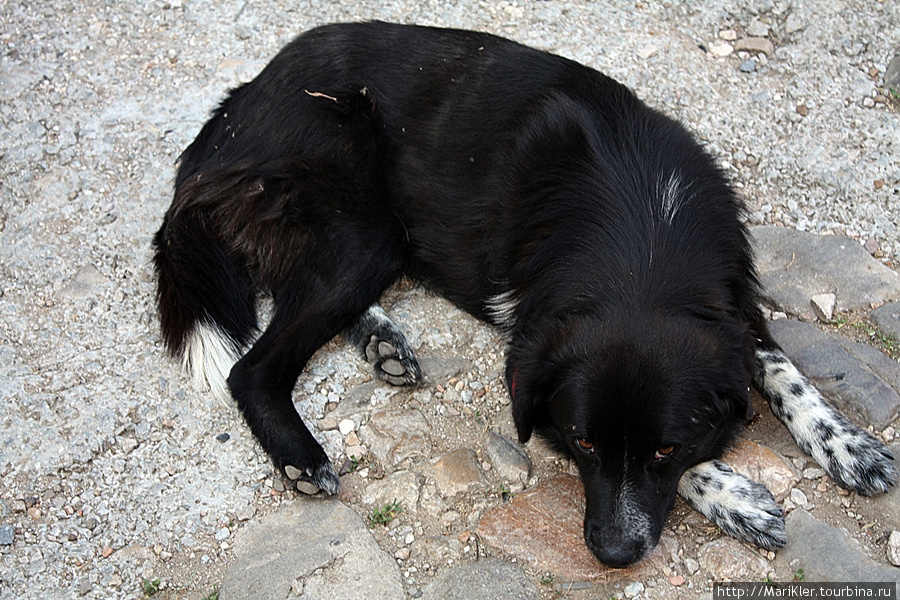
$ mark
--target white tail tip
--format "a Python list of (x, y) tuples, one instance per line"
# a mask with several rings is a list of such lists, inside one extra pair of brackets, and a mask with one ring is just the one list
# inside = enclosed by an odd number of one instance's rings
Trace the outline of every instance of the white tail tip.
[(218, 399), (228, 401), (231, 397), (227, 382), (227, 378), (233, 365), (241, 356), (238, 346), (227, 334), (214, 324), (198, 323), (188, 337), (183, 356), (183, 367), (191, 374), (196, 387), (203, 390), (207, 389)]

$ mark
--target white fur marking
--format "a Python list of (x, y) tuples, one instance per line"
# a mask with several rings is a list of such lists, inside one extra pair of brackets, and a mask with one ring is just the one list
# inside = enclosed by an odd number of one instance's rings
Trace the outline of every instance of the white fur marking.
[(226, 381), (232, 367), (241, 355), (236, 343), (223, 331), (215, 325), (203, 323), (197, 323), (188, 338), (183, 355), (183, 366), (192, 376), (195, 386), (199, 389), (208, 389), (218, 400), (227, 401), (231, 398), (229, 389)]
[(630, 532), (631, 539), (640, 539), (646, 542), (646, 552), (649, 553), (652, 549), (650, 541), (651, 522), (647, 514), (642, 511), (635, 501), (633, 486), (629, 481), (627, 450), (626, 445), (623, 473), (623, 479), (620, 489), (615, 509), (615, 520), (623, 532)]
[(388, 326), (392, 329), (396, 328), (393, 322), (381, 306), (376, 303), (370, 306), (367, 310), (367, 316), (380, 324)]
[(485, 302), (485, 310), (491, 321), (495, 325), (503, 329), (511, 329), (515, 323), (518, 304), (514, 290), (510, 290), (488, 298)]
[(670, 225), (671, 225), (680, 208), (686, 199), (682, 191), (682, 182), (680, 176), (676, 173), (672, 173), (668, 181), (663, 187), (661, 178), (659, 183), (661, 206), (660, 218)]

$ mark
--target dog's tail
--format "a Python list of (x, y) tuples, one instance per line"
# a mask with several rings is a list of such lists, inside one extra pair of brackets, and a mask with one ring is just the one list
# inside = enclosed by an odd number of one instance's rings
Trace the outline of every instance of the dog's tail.
[(218, 398), (230, 398), (227, 380), (231, 369), (256, 330), (255, 292), (251, 279), (234, 262), (215, 234), (207, 217), (202, 212), (190, 209), (178, 210), (173, 204), (154, 240), (155, 254), (154, 259), (158, 283), (157, 298), (163, 340), (171, 355), (180, 358), (200, 389), (208, 388)]

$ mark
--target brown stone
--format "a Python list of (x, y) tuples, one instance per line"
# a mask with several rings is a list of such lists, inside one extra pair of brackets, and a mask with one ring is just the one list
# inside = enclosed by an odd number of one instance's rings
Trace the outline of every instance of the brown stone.
[(737, 472), (763, 484), (770, 490), (779, 502), (785, 498), (793, 485), (799, 479), (785, 460), (769, 448), (745, 439), (739, 439), (733, 448), (722, 457), (722, 462), (730, 466)]
[(699, 549), (699, 562), (710, 578), (720, 581), (727, 578), (733, 581), (763, 581), (771, 569), (768, 562), (758, 554), (739, 542), (731, 538), (721, 538), (705, 544)]
[(747, 37), (736, 41), (734, 45), (734, 51), (744, 51), (755, 54), (764, 53), (767, 57), (771, 57), (774, 53), (775, 49), (774, 44), (768, 39), (760, 37)]
[(433, 461), (423, 470), (425, 474), (432, 477), (443, 495), (450, 496), (467, 492), (473, 487), (483, 482), (481, 467), (476, 454), (469, 448), (460, 448), (444, 455)]
[(521, 561), (540, 572), (550, 572), (562, 579), (587, 581), (596, 580), (639, 580), (644, 578), (661, 576), (661, 569), (667, 565), (667, 557), (678, 547), (674, 538), (664, 533), (657, 548), (643, 562), (626, 569), (612, 569), (601, 564), (586, 547), (583, 537), (584, 501), (583, 484), (575, 476), (563, 475), (539, 483), (534, 489), (517, 495), (510, 501), (494, 508), (486, 513), (477, 527), (477, 532), (487, 545)]

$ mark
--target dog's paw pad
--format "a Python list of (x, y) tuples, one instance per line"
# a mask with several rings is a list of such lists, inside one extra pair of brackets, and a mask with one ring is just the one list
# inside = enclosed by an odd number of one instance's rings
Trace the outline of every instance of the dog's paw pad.
[(376, 335), (372, 335), (365, 349), (366, 358), (373, 366), (379, 378), (395, 385), (412, 385), (418, 382), (421, 377), (420, 367), (411, 349), (405, 342), (401, 345), (389, 342)]
[(328, 495), (334, 495), (338, 493), (340, 489), (340, 481), (330, 462), (326, 462), (315, 469), (300, 470), (292, 465), (286, 465), (283, 470), (285, 475), (296, 489), (301, 492), (308, 495), (315, 495), (321, 491)]

